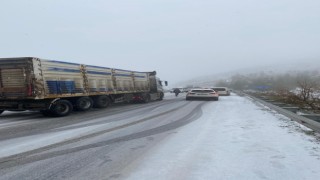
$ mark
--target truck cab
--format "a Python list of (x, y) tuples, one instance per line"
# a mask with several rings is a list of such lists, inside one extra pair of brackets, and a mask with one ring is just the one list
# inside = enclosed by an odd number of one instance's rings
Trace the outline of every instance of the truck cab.
[[(156, 73), (155, 71), (150, 73), (149, 72), (150, 86), (150, 94), (151, 100), (162, 100), (164, 96), (163, 80), (162, 82), (160, 79), (161, 78), (156, 77)], [(168, 85), (167, 81), (164, 81), (166, 86)]]

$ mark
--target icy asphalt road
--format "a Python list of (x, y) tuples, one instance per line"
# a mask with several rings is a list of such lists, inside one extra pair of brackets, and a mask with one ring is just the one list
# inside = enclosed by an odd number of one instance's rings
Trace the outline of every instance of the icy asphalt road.
[(219, 102), (201, 101), (186, 102), (182, 97), (176, 98), (170, 95), (165, 100), (146, 104), (142, 104), (115, 106), (105, 110), (95, 110), (85, 113), (76, 113), (64, 118), (52, 119), (44, 118), (40, 115), (32, 112), (22, 113), (5, 113), (0, 119), (0, 179), (145, 179), (310, 179), (320, 179), (320, 145), (316, 135), (309, 130), (301, 127), (288, 119), (246, 98), (234, 95), (229, 97), (220, 97)]

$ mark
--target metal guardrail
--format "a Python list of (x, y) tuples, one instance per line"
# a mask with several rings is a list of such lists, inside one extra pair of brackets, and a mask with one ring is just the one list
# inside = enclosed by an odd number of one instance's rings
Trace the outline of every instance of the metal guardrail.
[(237, 94), (241, 94), (240, 95), (249, 97), (258, 102), (270, 108), (287, 117), (309, 128), (315, 131), (320, 133), (320, 122), (317, 121), (309, 118), (308, 117), (307, 119), (308, 115), (304, 116), (299, 115), (295, 113), (296, 111), (295, 107), (284, 107), (278, 106), (266, 101), (250, 95), (242, 92), (237, 92)]

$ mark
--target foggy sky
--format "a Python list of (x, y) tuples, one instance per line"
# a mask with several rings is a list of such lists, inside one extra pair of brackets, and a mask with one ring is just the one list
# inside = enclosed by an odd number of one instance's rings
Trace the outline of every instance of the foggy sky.
[(292, 62), (308, 60), (320, 61), (320, 0), (315, 0), (2, 0), (0, 7), (0, 57), (9, 57), (32, 56), (49, 59), (140, 71), (151, 71), (156, 70), (161, 78), (173, 83), (205, 75), (236, 70), (242, 68), (275, 64), (281, 62)]

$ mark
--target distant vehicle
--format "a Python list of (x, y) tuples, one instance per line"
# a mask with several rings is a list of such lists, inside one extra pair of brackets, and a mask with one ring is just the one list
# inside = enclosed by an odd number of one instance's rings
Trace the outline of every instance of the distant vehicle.
[(81, 111), (87, 111), (93, 107), (100, 108), (104, 108), (108, 107), (110, 103), (123, 102), (132, 102), (137, 101), (148, 102), (151, 100), (162, 100), (164, 96), (162, 81), (156, 76), (156, 72), (141, 72), (80, 64), (52, 60), (48, 60), (31, 57), (22, 57), (20, 58), (0, 58), (0, 114), (5, 110), (37, 110), (46, 115), (59, 117), (66, 116), (74, 109)]
[(183, 88), (182, 91), (182, 92), (186, 93), (190, 91), (191, 90), (187, 88)]
[(213, 90), (211, 89), (192, 89), (187, 93), (186, 98), (186, 100), (201, 99), (213, 100), (218, 101), (219, 97), (219, 94)]
[(174, 91), (175, 89), (179, 89), (181, 93), (182, 92), (187, 92), (184, 88), (172, 88), (170, 91), (170, 93), (174, 93)]
[(229, 96), (230, 94), (230, 90), (226, 87), (212, 87), (211, 89), (219, 93), (220, 96)]
[(180, 92), (181, 94), (181, 90), (178, 88), (174, 89), (173, 93), (174, 91), (176, 98), (179, 94)]

